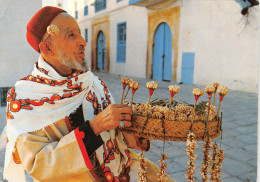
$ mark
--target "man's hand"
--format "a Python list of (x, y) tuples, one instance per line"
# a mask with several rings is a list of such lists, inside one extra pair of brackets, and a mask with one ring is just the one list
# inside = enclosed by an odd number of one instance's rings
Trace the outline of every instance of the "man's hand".
[(107, 108), (100, 113), (93, 119), (90, 121), (90, 125), (92, 128), (95, 134), (98, 135), (102, 132), (105, 131), (117, 128), (120, 124), (120, 121), (123, 121), (125, 127), (130, 127), (131, 125), (131, 121), (132, 111), (130, 107), (126, 105), (120, 104), (110, 104)]

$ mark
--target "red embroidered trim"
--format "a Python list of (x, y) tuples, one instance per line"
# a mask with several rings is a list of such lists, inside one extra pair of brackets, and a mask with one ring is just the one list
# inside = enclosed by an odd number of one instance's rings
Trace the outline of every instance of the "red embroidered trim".
[(80, 128), (76, 128), (74, 131), (75, 135), (79, 145), (80, 149), (82, 153), (82, 155), (84, 159), (85, 163), (88, 168), (88, 169), (92, 169), (93, 167), (91, 163), (87, 152), (84, 144), (82, 140), (85, 136), (84, 132), (80, 132), (79, 129)]

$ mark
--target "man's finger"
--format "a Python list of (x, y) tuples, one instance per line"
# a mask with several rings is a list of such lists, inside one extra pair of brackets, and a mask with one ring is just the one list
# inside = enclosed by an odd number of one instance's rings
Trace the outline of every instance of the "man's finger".
[(120, 116), (120, 120), (123, 121), (131, 121), (131, 115), (127, 113), (121, 113)]
[(127, 107), (115, 108), (114, 110), (115, 112), (120, 114), (123, 113), (132, 115), (132, 109), (130, 107), (126, 106)]
[(129, 127), (133, 124), (131, 122), (127, 121), (123, 121), (124, 123), (124, 127)]

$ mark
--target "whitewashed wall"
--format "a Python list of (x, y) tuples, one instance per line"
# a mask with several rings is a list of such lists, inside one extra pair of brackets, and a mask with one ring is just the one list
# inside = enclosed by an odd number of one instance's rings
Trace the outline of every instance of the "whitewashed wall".
[(216, 81), (228, 86), (231, 89), (252, 92), (258, 92), (258, 72), (259, 50), (259, 6), (254, 9), (248, 17), (249, 23), (246, 27), (245, 24), (246, 18), (241, 15), (241, 7), (236, 1), (219, 0), (215, 1), (207, 0), (186, 0), (181, 3), (180, 37), (177, 81), (181, 81), (181, 66), (182, 52), (195, 52), (194, 79), (194, 84), (205, 85), (211, 82)]
[[(145, 8), (133, 6), (129, 6), (129, 7), (122, 9), (119, 11), (114, 12), (110, 14), (110, 40), (111, 46), (110, 44), (111, 49), (110, 58), (110, 73), (118, 74), (123, 75), (132, 76), (145, 78), (146, 71), (147, 37), (147, 13)], [(117, 53), (117, 24), (122, 22), (126, 22), (126, 63), (116, 63)]]
[(91, 34), (91, 21), (85, 21), (84, 23), (80, 23), (79, 25), (81, 32), (83, 38), (85, 39), (85, 29), (88, 29), (88, 39), (87, 46), (85, 48), (85, 61), (86, 61), (88, 66), (89, 66), (90, 69), (91, 67), (91, 37), (92, 39)]
[(0, 87), (13, 86), (17, 80), (31, 73), (34, 63), (38, 60), (39, 54), (27, 43), (26, 36), (26, 28), (27, 24), (33, 15), (40, 9), (42, 5), (42, 1), (37, 1), (25, 0), (16, 0), (10, 1), (6, 0), (2, 0), (0, 3), (0, 35), (1, 39), (0, 44)]
[[(84, 29), (87, 28), (89, 36), (88, 44), (86, 48), (86, 59), (89, 66), (91, 63), (91, 20), (97, 18), (104, 16), (109, 14), (110, 18), (110, 73), (115, 74), (125, 75), (145, 78), (146, 70), (146, 61), (147, 33), (147, 28), (148, 24), (147, 15), (147, 9), (143, 7), (135, 6), (128, 6), (128, 0), (123, 1), (118, 3), (115, 1), (107, 1), (107, 8), (95, 14), (95, 8), (91, 4), (90, 0), (88, 7), (89, 15), (84, 17), (84, 13), (83, 9), (79, 9), (79, 17), (78, 22), (82, 32), (83, 37), (84, 35)], [(126, 50), (126, 63), (116, 63), (117, 49), (117, 24), (122, 22), (126, 22), (127, 31)], [(84, 7), (84, 2), (81, 0), (77, 2), (80, 8)]]

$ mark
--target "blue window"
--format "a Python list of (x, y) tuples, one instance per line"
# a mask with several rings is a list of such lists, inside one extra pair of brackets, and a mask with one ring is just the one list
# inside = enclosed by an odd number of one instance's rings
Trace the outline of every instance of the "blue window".
[(77, 2), (75, 2), (75, 19), (78, 19), (78, 15)]
[(117, 0), (117, 2), (120, 2), (124, 0), (122, 0)]
[(88, 15), (88, 6), (85, 6), (84, 9), (84, 16)]
[(126, 59), (126, 22), (122, 23), (119, 23), (117, 26), (117, 62), (125, 63)]
[(85, 29), (85, 41), (88, 42), (88, 29)]
[(96, 0), (95, 3), (95, 12), (101, 11), (102, 10), (106, 8), (106, 0)]
[(76, 9), (75, 14), (75, 19), (78, 19), (78, 11)]
[(88, 15), (88, 0), (85, 0), (84, 12), (84, 16)]

